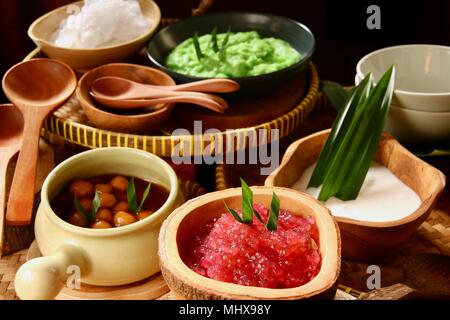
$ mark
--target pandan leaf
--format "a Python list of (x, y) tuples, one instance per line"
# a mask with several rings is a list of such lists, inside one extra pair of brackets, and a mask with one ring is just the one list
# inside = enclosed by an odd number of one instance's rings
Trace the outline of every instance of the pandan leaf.
[(261, 216), (253, 207), (253, 194), (251, 190), (245, 181), (241, 178), (242, 200), (242, 218), (238, 212), (227, 206), (224, 200), (224, 204), (228, 212), (233, 216), (235, 220), (241, 223), (246, 224), (252, 223), (254, 214), (260, 222), (266, 226), (269, 231), (274, 231), (277, 229), (278, 219), (280, 207), (280, 201), (278, 197), (273, 193), (268, 220), (265, 223)]
[(258, 212), (256, 211), (258, 210), (253, 210), (253, 213), (262, 224), (265, 224), (264, 220), (262, 218)]
[(337, 195), (341, 200), (352, 200), (356, 198), (361, 188), (375, 156), (382, 134), (390, 108), (391, 103), (394, 90), (395, 68), (391, 67), (386, 73), (376, 86), (368, 100), (366, 108), (369, 110), (373, 109), (373, 114), (371, 123), (366, 124), (367, 133), (371, 135), (369, 139), (364, 139), (361, 133), (359, 140), (361, 151), (361, 155), (354, 164), (357, 170), (352, 170), (345, 183)]
[(148, 196), (151, 189), (151, 182), (149, 182), (145, 190), (139, 206), (136, 212), (135, 212), (136, 214), (142, 211), (142, 209)]
[(309, 183), (308, 187), (318, 187), (323, 184), (326, 174), (330, 167), (335, 156), (338, 151), (354, 117), (357, 107), (368, 97), (371, 86), (372, 76), (369, 74), (351, 94), (345, 104), (339, 112), (336, 119), (333, 124), (332, 129), (324, 146), (321, 152), (315, 169)]
[(244, 223), (251, 223), (253, 219), (253, 194), (251, 190), (245, 181), (241, 178), (242, 200), (242, 219)]
[(219, 54), (219, 59), (222, 61), (224, 61), (226, 57), (226, 50), (229, 40), (229, 39), (231, 32), (231, 28), (229, 28), (222, 42), (222, 45)]
[(97, 190), (96, 190), (94, 198), (92, 202), (92, 205), (90, 213), (87, 220), (90, 223), (94, 221), (95, 221), (97, 212), (100, 207), (101, 203), (101, 192)]
[(88, 214), (85, 209), (81, 204), (78, 198), (75, 195), (74, 200), (74, 205), (77, 211), (83, 214), (86, 218), (86, 219), (88, 218)]
[[(345, 129), (343, 138), (336, 147), (336, 152), (329, 158), (330, 163), (326, 171), (326, 173), (319, 196), (319, 200), (326, 201), (331, 197), (336, 196), (345, 201), (356, 199), (372, 162), (383, 130), (393, 94), (395, 69), (392, 66), (373, 89), (370, 81), (364, 85), (369, 86), (369, 94), (367, 98), (361, 99), (357, 106), (354, 114), (351, 118), (350, 125)], [(356, 91), (360, 90), (359, 85)]]
[(137, 200), (136, 190), (135, 185), (134, 179), (132, 176), (128, 184), (127, 191), (128, 208), (132, 213), (136, 213), (138, 209)]
[(200, 44), (198, 38), (198, 33), (196, 32), (193, 37), (193, 40), (194, 46), (198, 60), (201, 60), (204, 56), (201, 50)]
[(270, 231), (275, 231), (277, 230), (278, 220), (280, 208), (280, 201), (275, 192), (273, 192), (272, 199), (270, 207), (270, 211), (268, 219), (266, 224), (266, 228)]
[(321, 81), (321, 90), (326, 96), (330, 102), (333, 107), (339, 112), (348, 100), (351, 94), (351, 90), (347, 90), (338, 83), (330, 81)]
[(217, 53), (220, 50), (218, 45), (217, 36), (217, 31), (218, 29), (216, 25), (212, 31), (211, 35), (212, 45), (213, 50)]
[(241, 223), (245, 223), (244, 222), (237, 212), (233, 209), (227, 206), (227, 205), (224, 201), (224, 204), (227, 210), (234, 218), (236, 220)]

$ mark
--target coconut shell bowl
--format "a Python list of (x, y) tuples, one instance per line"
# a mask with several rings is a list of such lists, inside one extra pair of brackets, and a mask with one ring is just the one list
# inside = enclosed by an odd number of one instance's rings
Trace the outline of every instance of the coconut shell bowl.
[(92, 84), (96, 79), (106, 76), (112, 76), (125, 78), (139, 83), (166, 86), (175, 85), (175, 81), (169, 76), (163, 72), (153, 68), (138, 65), (123, 63), (112, 63), (93, 69), (82, 76), (77, 89), (76, 94), (81, 106), (89, 120), (99, 129), (103, 129), (129, 133), (146, 133), (160, 129), (161, 124), (168, 118), (174, 106), (174, 103), (167, 103), (162, 106), (158, 106), (158, 110), (147, 110), (143, 107), (137, 111), (124, 112), (103, 107), (96, 102), (90, 94)]
[(162, 273), (168, 285), (176, 297), (180, 299), (198, 299), (202, 300), (219, 299), (253, 299), (257, 300), (276, 299), (299, 299), (314, 298), (331, 299), (335, 297), (336, 283), (340, 269), (340, 237), (338, 228), (329, 211), (317, 201), (305, 194), (293, 190), (282, 188), (253, 187), (252, 190), (255, 203), (262, 203), (266, 206), (270, 204), (272, 193), (275, 192), (279, 197), (282, 209), (287, 209), (296, 215), (309, 215), (315, 218), (319, 232), (319, 246), (322, 262), (319, 273), (309, 282), (296, 288), (280, 289), (272, 289), (240, 285), (216, 280), (203, 276), (190, 269), (185, 262), (188, 244), (195, 237), (201, 233), (207, 222), (224, 213), (224, 200), (230, 207), (241, 208), (241, 188), (223, 190), (212, 193), (193, 199), (174, 211), (164, 223), (159, 236), (159, 256)]
[[(421, 204), (417, 210), (405, 218), (396, 221), (368, 222), (340, 217), (336, 217), (340, 229), (342, 240), (342, 255), (346, 258), (365, 261), (377, 261), (410, 238), (416, 230), (427, 218), (436, 204), (445, 186), (445, 177), (443, 173), (418, 158), (407, 150), (389, 134), (385, 133), (380, 141), (375, 160), (386, 167), (405, 184), (415, 191), (421, 200)], [(284, 156), (280, 167), (271, 174), (265, 181), (265, 185), (269, 187), (292, 187), (298, 179), (302, 176), (304, 171), (317, 160), (330, 131), (325, 130), (296, 141), (289, 147)]]

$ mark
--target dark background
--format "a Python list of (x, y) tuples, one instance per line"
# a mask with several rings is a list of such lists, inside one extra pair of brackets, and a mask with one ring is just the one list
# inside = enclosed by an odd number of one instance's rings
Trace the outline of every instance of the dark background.
[[(279, 0), (216, 0), (211, 11), (242, 10), (268, 12), (293, 18), (307, 25), (314, 32), (317, 42), (316, 52), (313, 59), (318, 67), (322, 79), (334, 80), (346, 84), (353, 84), (356, 63), (365, 54), (375, 49), (397, 44), (416, 43), (424, 43), (450, 45), (450, 0), (398, 0), (394, 1), (340, 0), (297, 0), (293, 1)], [(35, 46), (27, 36), (28, 26), (37, 18), (48, 11), (72, 1), (68, 0), (0, 0), (0, 74), (3, 75), (9, 67), (23, 59)], [(190, 9), (196, 6), (199, 1), (183, 0), (157, 0), (164, 17), (184, 17), (190, 15)], [(367, 7), (372, 4), (378, 4), (381, 8), (382, 29), (373, 31), (366, 29)], [(0, 93), (0, 102), (6, 101), (2, 91)]]

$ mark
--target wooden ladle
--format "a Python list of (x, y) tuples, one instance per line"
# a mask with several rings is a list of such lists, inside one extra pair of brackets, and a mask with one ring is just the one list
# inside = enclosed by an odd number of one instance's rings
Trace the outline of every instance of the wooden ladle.
[(23, 140), (13, 179), (7, 208), (6, 223), (10, 225), (25, 225), (31, 222), (34, 199), (38, 150), (38, 146), (42, 124), (47, 116), (66, 101), (73, 93), (76, 88), (77, 80), (74, 71), (64, 63), (50, 59), (33, 59), (13, 66), (5, 75), (2, 82), (4, 92), (11, 102), (16, 105), (23, 115), (24, 121)]
[(3, 246), (2, 239), (3, 241), (4, 218), (4, 214), (6, 194), (6, 175), (8, 164), (11, 159), (20, 149), (23, 133), (24, 124), (23, 117), (19, 109), (12, 105), (0, 105), (0, 257)]
[(152, 90), (160, 90), (177, 91), (226, 93), (238, 91), (240, 86), (236, 81), (228, 79), (214, 79), (202, 80), (185, 84), (172, 86), (166, 86), (145, 84), (133, 81), (125, 78), (112, 76), (106, 76), (96, 79), (93, 83), (91, 89), (97, 96), (108, 96), (123, 100), (150, 98), (148, 96), (149, 92), (155, 92)]

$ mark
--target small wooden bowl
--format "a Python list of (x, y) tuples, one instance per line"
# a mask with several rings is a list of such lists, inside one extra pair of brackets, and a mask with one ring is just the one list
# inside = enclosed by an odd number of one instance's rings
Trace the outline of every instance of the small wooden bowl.
[(223, 201), (235, 208), (241, 208), (241, 188), (236, 188), (207, 194), (190, 201), (172, 213), (163, 225), (159, 238), (159, 256), (162, 273), (171, 290), (177, 297), (187, 299), (272, 299), (298, 299), (315, 298), (330, 299), (334, 298), (340, 267), (340, 237), (338, 228), (329, 211), (319, 202), (307, 195), (293, 190), (282, 188), (253, 187), (254, 203), (263, 202), (266, 206), (270, 204), (273, 190), (281, 200), (281, 208), (288, 209), (294, 214), (301, 215), (310, 215), (315, 218), (318, 226), (320, 239), (320, 251), (322, 259), (322, 265), (318, 275), (308, 283), (299, 287), (287, 289), (274, 289), (250, 287), (214, 280), (200, 275), (192, 270), (184, 263), (182, 257), (190, 240), (201, 232), (207, 222), (225, 212)]
[[(408, 151), (396, 140), (390, 135), (386, 133), (382, 137), (375, 160), (385, 166), (401, 180), (418, 194), (423, 203), (416, 211), (407, 217), (396, 221), (382, 222), (367, 222), (346, 218), (336, 217), (341, 231), (343, 247), (343, 257), (366, 261), (374, 261), (384, 256), (390, 251), (410, 238), (416, 230), (428, 217), (445, 187), (445, 177), (443, 173), (421, 160)], [(279, 168), (272, 173), (265, 181), (266, 186), (292, 187), (298, 179), (302, 176), (304, 171), (317, 160), (328, 136), (330, 130), (325, 130), (294, 142), (287, 150)]]
[(168, 85), (175, 85), (175, 81), (169, 76), (163, 72), (153, 68), (138, 65), (122, 63), (115, 63), (102, 66), (94, 69), (84, 74), (80, 80), (76, 92), (80, 104), (89, 119), (97, 128), (121, 132), (134, 133), (147, 133), (151, 131), (160, 129), (161, 125), (167, 118), (174, 107), (174, 103), (166, 104), (161, 108), (155, 111), (133, 115), (123, 115), (107, 111), (99, 108), (94, 100), (90, 95), (91, 85), (97, 78), (105, 76), (116, 76), (147, 84)]
[(79, 8), (83, 5), (83, 1), (72, 3), (54, 10), (42, 16), (32, 23), (28, 31), (28, 35), (33, 41), (48, 57), (65, 62), (73, 68), (80, 72), (84, 72), (98, 66), (108, 63), (122, 61), (140, 50), (148, 41), (160, 23), (161, 17), (161, 13), (159, 8), (153, 0), (139, 0), (143, 15), (152, 20), (152, 24), (149, 30), (143, 35), (127, 42), (111, 46), (89, 49), (76, 49), (59, 47), (52, 43), (51, 38), (58, 29), (62, 20), (68, 16), (68, 13), (73, 11), (74, 6)]

